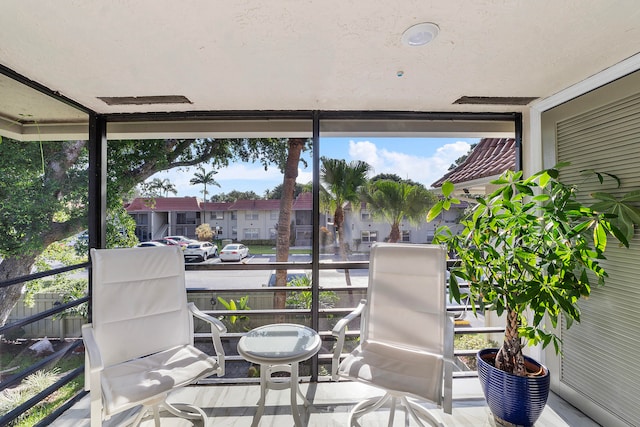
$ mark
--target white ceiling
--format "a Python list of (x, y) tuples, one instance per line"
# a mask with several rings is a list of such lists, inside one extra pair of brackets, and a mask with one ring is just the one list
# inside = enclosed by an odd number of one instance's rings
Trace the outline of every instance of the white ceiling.
[[(209, 0), (55, 0), (1, 0), (0, 5), (0, 64), (98, 113), (242, 110), (360, 110), (457, 112), (517, 112), (526, 107), (510, 105), (458, 105), (453, 102), (462, 96), (505, 97), (547, 97), (640, 52), (640, 3), (636, 0), (401, 0), (393, 1), (349, 0), (237, 0), (231, 1)], [(25, 92), (6, 78), (0, 78), (0, 117), (23, 123), (28, 117), (41, 122), (73, 122), (83, 117), (68, 107), (41, 102), (31, 89)], [(191, 104), (163, 105), (109, 106), (97, 97), (183, 95)], [(430, 21), (438, 25), (441, 33), (431, 44), (421, 47), (403, 46), (400, 42), (403, 31), (413, 24)]]

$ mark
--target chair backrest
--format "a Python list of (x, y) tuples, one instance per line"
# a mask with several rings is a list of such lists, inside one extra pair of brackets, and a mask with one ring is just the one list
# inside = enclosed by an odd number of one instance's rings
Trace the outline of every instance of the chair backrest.
[(192, 321), (188, 311), (184, 275), (184, 258), (178, 245), (153, 248), (91, 249), (92, 281), (92, 324), (96, 340), (101, 352), (105, 366), (111, 365), (143, 356), (176, 346), (192, 343)]
[(377, 243), (371, 248), (369, 270), (368, 301), (364, 314), (364, 324), (361, 329), (361, 343), (371, 341), (420, 350), (426, 350), (438, 354), (444, 354), (444, 339), (446, 316), (445, 282), (446, 266), (446, 249), (438, 245), (391, 243)]

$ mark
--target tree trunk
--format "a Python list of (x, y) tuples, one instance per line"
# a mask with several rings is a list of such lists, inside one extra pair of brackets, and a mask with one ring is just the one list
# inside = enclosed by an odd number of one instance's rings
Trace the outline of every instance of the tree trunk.
[[(4, 281), (18, 277), (24, 276), (30, 274), (33, 265), (35, 261), (35, 255), (29, 255), (25, 256), (14, 256), (3, 259), (0, 265), (0, 281)], [(0, 326), (4, 326), (11, 311), (21, 296), (26, 285), (23, 283), (8, 286), (0, 289)]]
[(504, 342), (497, 355), (495, 361), (495, 367), (506, 372), (519, 376), (526, 376), (526, 370), (524, 362), (524, 357), (522, 353), (522, 347), (518, 333), (519, 321), (517, 313), (509, 308), (507, 312), (507, 323), (505, 329), (505, 333)]
[[(288, 154), (284, 174), (282, 193), (280, 201), (280, 210), (277, 228), (276, 255), (276, 262), (287, 262), (289, 257), (289, 250), (291, 231), (291, 216), (294, 197), (296, 179), (298, 175), (298, 168), (301, 152), (307, 140), (298, 138), (288, 140)], [(286, 305), (286, 292), (274, 292), (274, 309), (284, 309)], [(276, 286), (286, 286), (287, 270), (276, 270)], [(276, 315), (276, 323), (281, 323), (285, 321), (285, 315)]]
[[(342, 226), (344, 222), (344, 212), (341, 205), (337, 205), (334, 215), (334, 225), (339, 246), (339, 250), (342, 261), (346, 261), (348, 260), (346, 244), (343, 227)], [(350, 270), (346, 268), (344, 270), (345, 280), (347, 287), (352, 285), (350, 277)], [(349, 306), (355, 306), (355, 303), (353, 295), (353, 291), (349, 290), (348, 293)]]
[(397, 223), (393, 223), (391, 227), (391, 229), (389, 237), (389, 242), (392, 243), (396, 243), (400, 240), (401, 236), (400, 233), (399, 224)]

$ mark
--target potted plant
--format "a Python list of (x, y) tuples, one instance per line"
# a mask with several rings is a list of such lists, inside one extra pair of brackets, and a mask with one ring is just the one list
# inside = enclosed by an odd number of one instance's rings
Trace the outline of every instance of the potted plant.
[[(493, 310), (506, 316), (504, 341), (500, 349), (481, 350), (478, 354), (478, 371), (489, 406), (495, 418), (517, 425), (532, 425), (545, 407), (549, 386), (549, 374), (546, 368), (523, 354), (523, 345), (554, 345), (556, 352), (560, 351), (560, 340), (553, 332), (545, 329), (546, 318), (555, 329), (561, 314), (567, 319), (567, 327), (574, 321), (580, 321), (579, 299), (589, 296), (592, 281), (602, 285), (607, 275), (602, 265), (608, 235), (627, 247), (635, 223), (640, 223), (640, 212), (630, 204), (640, 199), (637, 192), (629, 193), (620, 200), (607, 193), (594, 193), (591, 200), (598, 202), (590, 206), (582, 202), (585, 197), (577, 197), (576, 188), (559, 181), (559, 168), (566, 165), (558, 165), (523, 179), (522, 172), (508, 171), (492, 183), (498, 186), (490, 195), (477, 198), (477, 202), (461, 221), (464, 230), (456, 235), (446, 226), (438, 228), (433, 242), (444, 244), (457, 255), (458, 261), (450, 273), (450, 295), (460, 302), (460, 282), (467, 282), (469, 302), (474, 309)], [(430, 210), (427, 219), (432, 220), (456, 203), (453, 184), (447, 181), (442, 187), (443, 196)], [(517, 396), (509, 396), (504, 382), (512, 382), (507, 387), (516, 392)], [(595, 173), (601, 183), (605, 175)], [(523, 394), (539, 402), (529, 402)]]

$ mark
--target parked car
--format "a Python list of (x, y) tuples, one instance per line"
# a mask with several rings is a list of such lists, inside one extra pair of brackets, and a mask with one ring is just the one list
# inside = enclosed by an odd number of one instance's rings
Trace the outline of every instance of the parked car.
[(185, 260), (197, 259), (201, 259), (203, 261), (211, 257), (214, 257), (218, 255), (218, 249), (216, 245), (210, 242), (192, 242), (185, 247), (184, 254)]
[[(309, 277), (304, 270), (299, 270), (291, 269), (287, 271), (287, 285), (292, 282), (298, 279), (302, 278)], [(261, 286), (267, 286), (271, 287), (276, 286), (276, 270), (272, 270), (267, 283)]]
[(181, 235), (176, 235), (174, 236), (167, 236), (164, 238), (169, 239), (170, 239), (175, 241), (182, 246), (185, 247), (192, 243), (196, 242), (196, 240), (191, 239)]
[(164, 244), (159, 242), (153, 241), (149, 241), (145, 242), (142, 242), (135, 246), (138, 247), (158, 247), (167, 246)]
[(164, 244), (164, 245), (173, 246), (177, 245), (178, 246), (183, 246), (178, 242), (170, 238), (162, 238), (160, 239), (155, 239), (151, 241), (154, 242), (158, 242)]
[(249, 248), (242, 244), (227, 244), (220, 252), (220, 261), (240, 261), (249, 255)]

